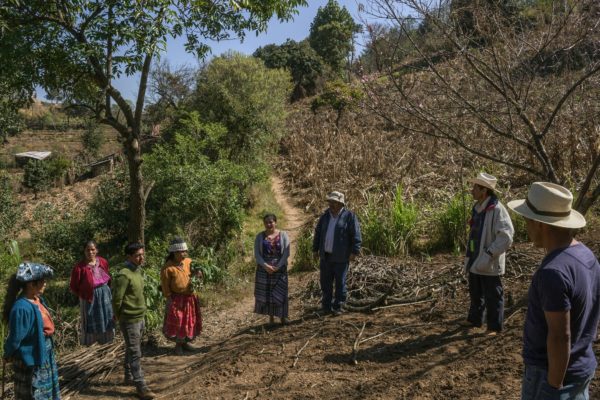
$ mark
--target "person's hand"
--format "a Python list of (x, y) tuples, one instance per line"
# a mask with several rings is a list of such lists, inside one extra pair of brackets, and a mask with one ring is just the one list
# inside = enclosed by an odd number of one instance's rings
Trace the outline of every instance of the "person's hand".
[(264, 268), (268, 274), (272, 274), (274, 271), (273, 267), (271, 265), (267, 264), (266, 264)]
[(351, 262), (355, 260), (356, 258), (356, 256), (353, 252), (351, 255), (350, 253), (349, 261), (351, 261)]

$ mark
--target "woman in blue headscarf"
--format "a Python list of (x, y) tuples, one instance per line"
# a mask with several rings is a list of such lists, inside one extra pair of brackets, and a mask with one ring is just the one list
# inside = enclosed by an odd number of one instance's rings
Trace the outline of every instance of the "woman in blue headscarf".
[(46, 281), (53, 276), (53, 269), (43, 264), (26, 262), (19, 265), (16, 273), (9, 278), (3, 311), (3, 321), (9, 325), (8, 336), (4, 345), (4, 359), (13, 363), (14, 394), (16, 399), (60, 399), (60, 393), (58, 381), (58, 371), (54, 356), (52, 336), (55, 329), (49, 310), (42, 296), (46, 286)]

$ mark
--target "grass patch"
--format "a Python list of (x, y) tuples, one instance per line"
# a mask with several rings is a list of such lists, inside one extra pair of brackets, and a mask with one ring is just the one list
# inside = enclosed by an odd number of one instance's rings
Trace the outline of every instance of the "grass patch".
[(243, 223), (241, 233), (239, 234), (240, 240), (232, 242), (230, 249), (232, 260), (229, 267), (229, 271), (232, 277), (242, 278), (254, 272), (255, 268), (255, 264), (253, 251), (255, 238), (258, 233), (264, 230), (262, 218), (267, 213), (272, 213), (276, 215), (278, 220), (276, 224), (280, 227), (286, 226), (287, 222), (279, 205), (276, 200), (269, 180), (255, 184), (251, 187), (249, 195), (250, 203), (250, 208), (246, 213)]

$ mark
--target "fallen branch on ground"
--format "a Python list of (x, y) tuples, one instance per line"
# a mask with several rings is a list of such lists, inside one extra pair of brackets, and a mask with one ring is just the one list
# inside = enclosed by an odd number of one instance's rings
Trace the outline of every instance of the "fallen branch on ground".
[(292, 367), (293, 369), (296, 365), (302, 352), (307, 346), (310, 341), (311, 340), (319, 334), (321, 332), (316, 332), (318, 333), (313, 334), (300, 349), (299, 349), (294, 358), (295, 358), (293, 364), (292, 363)]

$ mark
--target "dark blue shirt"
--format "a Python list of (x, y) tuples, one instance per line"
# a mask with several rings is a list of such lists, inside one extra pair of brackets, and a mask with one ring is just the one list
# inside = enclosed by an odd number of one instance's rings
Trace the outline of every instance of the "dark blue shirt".
[(525, 364), (548, 369), (547, 347), (546, 343), (548, 332), (544, 311), (553, 312), (570, 310), (571, 352), (565, 380), (571, 378), (585, 378), (594, 373), (597, 365), (592, 346), (597, 334), (597, 328), (600, 317), (600, 265), (591, 250), (581, 243), (566, 248), (558, 249), (546, 255), (540, 266), (533, 276), (528, 295), (528, 306), (524, 330), (524, 341), (523, 356)]

